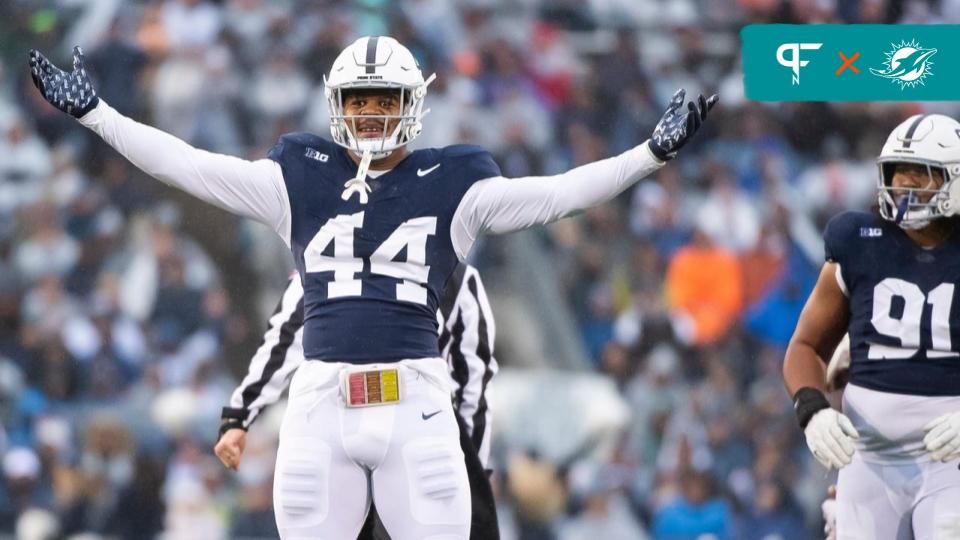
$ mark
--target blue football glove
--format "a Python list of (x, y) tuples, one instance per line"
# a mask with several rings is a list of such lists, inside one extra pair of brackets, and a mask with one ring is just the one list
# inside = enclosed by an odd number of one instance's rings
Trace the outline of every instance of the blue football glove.
[(680, 112), (685, 99), (685, 89), (679, 89), (673, 96), (667, 109), (655, 128), (649, 140), (649, 147), (651, 151), (659, 160), (666, 161), (672, 159), (676, 156), (678, 150), (685, 145), (696, 132), (706, 118), (708, 112), (718, 102), (718, 95), (713, 95), (707, 100), (701, 93), (696, 103), (692, 101), (688, 103), (687, 112)]
[(83, 53), (79, 46), (73, 48), (73, 70), (68, 73), (58, 68), (37, 50), (30, 50), (29, 60), (33, 82), (47, 101), (60, 110), (77, 118), (81, 118), (99, 103), (99, 99), (84, 67)]

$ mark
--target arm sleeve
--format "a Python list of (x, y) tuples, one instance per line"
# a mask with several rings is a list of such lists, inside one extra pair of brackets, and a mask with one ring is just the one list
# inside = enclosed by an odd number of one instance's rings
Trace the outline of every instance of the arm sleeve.
[(287, 387), (292, 375), (304, 360), (302, 344), (303, 308), (303, 291), (299, 275), (294, 275), (269, 321), (268, 328), (259, 347), (251, 359), (247, 374), (232, 394), (229, 405), (223, 409), (222, 418), (232, 417), (242, 421), (244, 428), (248, 428), (255, 420), (263, 408), (276, 402)]
[(523, 229), (534, 225), (545, 224), (608, 201), (635, 183), (663, 166), (664, 162), (659, 161), (649, 150), (648, 144), (644, 143), (615, 157), (587, 164), (558, 175), (542, 177), (526, 177), (509, 179), (499, 176), (478, 181), (468, 189), (454, 214), (451, 233), (454, 247), (461, 259), (465, 258), (477, 236), (485, 232), (502, 233)]
[(491, 308), (482, 283), (476, 270), (468, 266), (451, 315), (448, 320), (452, 344), (448, 351), (448, 361), (454, 373), (453, 377), (458, 386), (455, 392), (455, 408), (467, 427), (467, 431), (485, 467), (489, 457), (492, 414), (486, 400), (486, 391), (489, 382), (499, 369), (493, 354), (495, 335), (495, 326)]
[(241, 216), (251, 218), (266, 224), (281, 236), (288, 245), (290, 241), (290, 206), (280, 165), (273, 160), (265, 159), (251, 161), (196, 149), (185, 142), (160, 130), (137, 122), (120, 114), (101, 99), (97, 107), (80, 119), (80, 123), (89, 128), (138, 168), (162, 182), (185, 191), (204, 201)]

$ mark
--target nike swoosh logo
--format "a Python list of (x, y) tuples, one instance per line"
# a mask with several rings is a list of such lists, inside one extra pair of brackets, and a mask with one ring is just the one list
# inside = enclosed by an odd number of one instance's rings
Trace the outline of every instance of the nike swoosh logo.
[(429, 168), (425, 170), (418, 168), (417, 173), (418, 177), (423, 177), (440, 167), (440, 162), (432, 167)]
[(438, 414), (442, 412), (441, 410), (438, 410), (430, 414), (422, 413), (421, 414), (423, 420), (427, 420)]

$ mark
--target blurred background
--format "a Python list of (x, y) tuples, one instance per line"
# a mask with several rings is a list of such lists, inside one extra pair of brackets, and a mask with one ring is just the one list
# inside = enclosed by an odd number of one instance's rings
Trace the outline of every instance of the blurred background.
[(329, 133), (321, 78), (341, 48), (363, 34), (392, 34), (415, 53), (427, 73), (436, 72), (420, 147), (471, 141), (490, 148), (507, 176), (552, 174), (626, 150), (646, 139), (675, 88), (722, 95), (719, 108), (681, 158), (604, 207), (544, 228), (485, 240), (471, 256), (486, 281), (498, 323), (497, 357), (504, 368), (489, 388), (495, 417), (494, 474), (504, 540), (734, 539), (781, 540), (822, 538), (819, 504), (831, 479), (807, 453), (779, 373), (783, 351), (822, 261), (821, 229), (830, 216), (847, 208), (868, 209), (875, 199), (875, 157), (892, 126), (918, 112), (960, 113), (959, 103), (758, 103), (745, 100), (738, 58), (739, 28), (748, 23), (960, 23), (960, 0), (352, 0), (2, 0), (0, 9), (0, 537), (26, 539), (276, 539), (271, 504), (273, 461), (282, 405), (276, 406), (253, 426), (240, 472), (226, 471), (212, 454), (220, 409), (241, 377), (292, 266), (291, 257), (273, 233), (194, 200), (144, 176), (75, 122), (47, 105), (29, 82), (26, 50), (35, 46), (64, 66), (73, 44), (83, 45), (99, 93), (117, 110), (213, 151), (260, 159), (285, 131)]

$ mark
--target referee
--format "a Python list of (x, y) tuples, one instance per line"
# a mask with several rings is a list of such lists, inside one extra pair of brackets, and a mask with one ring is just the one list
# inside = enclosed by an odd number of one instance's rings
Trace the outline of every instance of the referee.
[[(459, 264), (443, 292), (438, 314), (440, 350), (448, 362), (451, 376), (455, 383), (453, 398), (472, 496), (471, 539), (499, 540), (495, 504), (487, 474), (490, 449), (491, 415), (485, 397), (486, 386), (499, 368), (493, 354), (495, 327), (488, 299), (478, 272), (471, 266)], [(246, 431), (265, 407), (276, 402), (287, 387), (294, 372), (304, 360), (302, 345), (303, 307), (303, 289), (298, 275), (294, 274), (269, 322), (263, 341), (251, 359), (247, 374), (231, 396), (229, 406), (223, 408), (219, 439), (214, 451), (226, 467), (236, 469), (239, 465), (245, 445)], [(390, 540), (373, 506), (357, 540)]]

